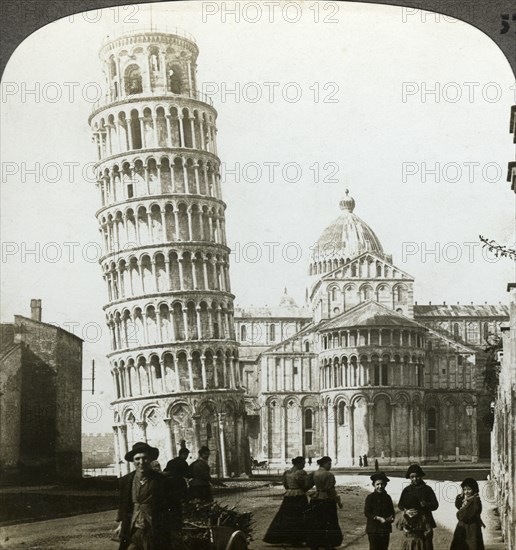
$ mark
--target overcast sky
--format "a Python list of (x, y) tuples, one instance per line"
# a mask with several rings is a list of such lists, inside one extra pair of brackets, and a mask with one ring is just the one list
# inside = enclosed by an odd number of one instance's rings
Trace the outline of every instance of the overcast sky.
[[(199, 48), (198, 81), (208, 83), (218, 115), (218, 152), (228, 170), (240, 167), (239, 181), (227, 171), (223, 188), (229, 244), (234, 250), (230, 274), (237, 305), (277, 304), (285, 285), (300, 304), (304, 300), (310, 249), (324, 228), (339, 215), (338, 203), (347, 185), (357, 204), (355, 212), (370, 225), (397, 266), (415, 276), (415, 299), (420, 303), (507, 302), (506, 283), (514, 280), (514, 267), (510, 260), (488, 261), (476, 244), (480, 233), (505, 244), (514, 243), (514, 197), (506, 180), (507, 164), (515, 155), (509, 128), (510, 107), (515, 101), (514, 79), (507, 61), (493, 42), (476, 29), (461, 22), (403, 12), (403, 8), (371, 5), (319, 3), (318, 12), (306, 2), (286, 11), (254, 3), (234, 17), (212, 1), (205, 4), (204, 22), (201, 3), (176, 3), (153, 6), (153, 22), (182, 27), (195, 36)], [(1, 322), (11, 322), (14, 314), (29, 315), (30, 298), (43, 299), (43, 321), (76, 324), (75, 332), (85, 338), (85, 378), (93, 358), (97, 361), (99, 378), (96, 396), (85, 395), (85, 401), (109, 402), (111, 390), (107, 359), (108, 341), (102, 309), (107, 294), (96, 257), (99, 237), (95, 211), (101, 206), (87, 164), (97, 159), (87, 121), (98, 88), (90, 83), (103, 83), (98, 53), (103, 37), (116, 28), (138, 28), (149, 24), (148, 9), (132, 6), (67, 17), (32, 34), (14, 53), (3, 76), (1, 112), (2, 182), (1, 190), (2, 271)], [(87, 431), (109, 430), (112, 415), (104, 409), (99, 423), (84, 423)], [(269, 163), (276, 163), (273, 181), (269, 182)], [(262, 257), (255, 262), (257, 247), (248, 243), (260, 244)], [(23, 256), (24, 249), (40, 249), (36, 254)], [(224, 88), (237, 90), (237, 95), (221, 93)], [(255, 181), (257, 164), (263, 176)], [(97, 343), (97, 325), (103, 332)]]

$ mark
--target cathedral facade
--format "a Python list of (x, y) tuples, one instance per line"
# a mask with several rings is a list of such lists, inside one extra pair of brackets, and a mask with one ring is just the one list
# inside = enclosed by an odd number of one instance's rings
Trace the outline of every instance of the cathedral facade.
[(314, 457), (329, 454), (337, 466), (357, 466), (364, 455), (383, 464), (438, 461), (473, 462), (489, 459), (489, 430), (483, 420), (491, 405), (483, 390), (483, 344), (486, 337), (499, 335), (501, 323), (508, 318), (507, 307), (500, 305), (421, 306), (414, 302), (413, 290), (414, 278), (396, 266), (371, 228), (355, 214), (355, 201), (347, 192), (340, 203), (341, 215), (325, 229), (314, 248), (309, 267), (310, 286), (306, 305), (300, 307), (285, 293), (278, 307), (237, 309), (235, 316), (237, 334), (240, 341), (240, 363), (244, 385), (251, 454), (257, 460), (282, 467), (296, 456)]

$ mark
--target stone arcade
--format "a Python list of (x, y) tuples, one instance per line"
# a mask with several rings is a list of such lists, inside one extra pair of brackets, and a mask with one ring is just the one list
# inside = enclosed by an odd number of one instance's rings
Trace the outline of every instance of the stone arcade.
[(97, 212), (104, 248), (101, 264), (108, 291), (106, 319), (111, 335), (112, 351), (109, 356), (115, 391), (115, 449), (122, 472), (129, 466), (122, 459), (134, 441), (145, 440), (159, 448), (162, 463), (175, 455), (183, 438), (194, 455), (202, 445), (210, 446), (213, 470), (223, 477), (249, 468), (244, 419), (245, 409), (238, 366), (238, 346), (234, 333), (233, 302), (230, 286), (224, 215), (216, 141), (216, 112), (210, 99), (197, 91), (196, 70), (198, 48), (193, 37), (175, 28), (172, 32), (134, 31), (107, 39), (99, 52), (107, 84), (107, 96), (94, 110), (89, 120), (98, 151), (97, 176), (101, 207)]

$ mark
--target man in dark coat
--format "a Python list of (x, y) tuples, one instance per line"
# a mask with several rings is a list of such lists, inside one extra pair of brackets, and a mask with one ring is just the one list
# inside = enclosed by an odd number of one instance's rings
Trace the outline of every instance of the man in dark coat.
[(151, 462), (157, 459), (159, 450), (143, 442), (133, 444), (132, 450), (125, 455), (125, 460), (134, 463), (135, 470), (121, 478), (119, 486), (120, 494), (120, 504), (117, 517), (119, 524), (115, 531), (120, 539), (119, 550), (166, 550), (169, 546), (169, 529), (170, 499), (164, 476), (151, 468)]
[(364, 513), (367, 518), (366, 531), (369, 541), (369, 546), (370, 550), (387, 550), (389, 546), (390, 533), (392, 532), (392, 524), (394, 520), (395, 512), (392, 500), (385, 490), (386, 484), (390, 481), (383, 472), (377, 472), (371, 476), (374, 491), (366, 497)]
[(188, 487), (186, 479), (189, 475), (189, 467), (187, 461), (190, 451), (185, 445), (185, 441), (181, 441), (181, 446), (178, 453), (178, 456), (168, 462), (164, 471), (164, 474), (167, 479), (167, 490), (169, 491), (171, 508), (170, 507), (169, 528), (171, 548), (175, 550), (184, 550), (185, 546), (182, 539), (182, 530), (183, 504), (187, 497)]
[(174, 475), (178, 475), (184, 478), (188, 478), (189, 474), (189, 466), (187, 461), (190, 451), (186, 446), (184, 439), (181, 442), (180, 448), (178, 452), (178, 456), (169, 461), (166, 466), (165, 472), (173, 470), (174, 471)]
[(425, 484), (421, 477), (427, 475), (418, 464), (413, 464), (409, 466), (405, 477), (411, 481), (410, 485), (404, 488), (400, 496), (398, 507), (411, 518), (421, 514), (431, 530), (425, 535), (424, 544), (424, 550), (433, 550), (433, 529), (436, 525), (432, 512), (436, 510), (439, 506), (436, 496), (432, 488)]
[(191, 477), (189, 499), (197, 499), (209, 502), (213, 501), (211, 485), (211, 478), (210, 467), (208, 461), (210, 455), (210, 451), (208, 447), (204, 446), (199, 449), (199, 458), (191, 464), (189, 476)]

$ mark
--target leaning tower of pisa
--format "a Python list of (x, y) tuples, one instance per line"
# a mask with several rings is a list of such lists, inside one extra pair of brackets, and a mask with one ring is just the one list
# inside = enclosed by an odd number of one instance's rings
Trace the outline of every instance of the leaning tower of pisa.
[(223, 477), (247, 469), (247, 444), (244, 403), (240, 377), (229, 274), (229, 249), (226, 244), (224, 204), (222, 199), (216, 141), (216, 113), (211, 100), (197, 91), (196, 70), (199, 50), (193, 37), (178, 29), (151, 29), (109, 36), (101, 47), (100, 58), (106, 82), (106, 94), (89, 118), (98, 157), (96, 170), (100, 207), (97, 214), (104, 251), (100, 262), (109, 297), (104, 308), (111, 341), (109, 360), (115, 396), (113, 404), (115, 444), (121, 474), (129, 467), (122, 461), (126, 451), (135, 441), (144, 440), (159, 448), (161, 464), (175, 456), (182, 439), (195, 455), (200, 445), (210, 446), (213, 470)]

